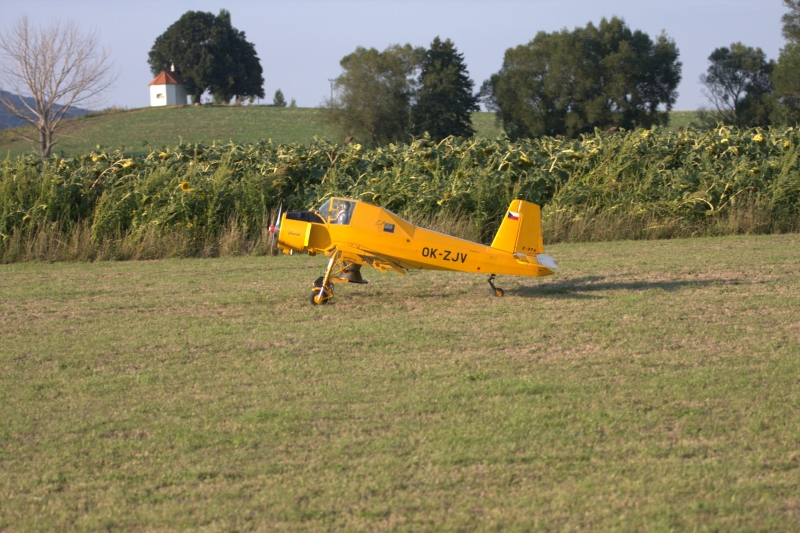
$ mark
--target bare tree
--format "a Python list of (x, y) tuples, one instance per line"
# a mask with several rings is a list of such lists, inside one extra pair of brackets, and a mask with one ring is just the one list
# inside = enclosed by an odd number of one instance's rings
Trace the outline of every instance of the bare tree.
[[(34, 28), (24, 15), (10, 30), (0, 36), (0, 51), (4, 56), (0, 71), (0, 87), (9, 92), (0, 94), (0, 104), (12, 115), (32, 124), (38, 132), (38, 140), (17, 129), (14, 133), (39, 144), (42, 157), (49, 156), (62, 120), (71, 106), (91, 107), (100, 103), (99, 95), (115, 81), (116, 77), (109, 69), (109, 50), (99, 47), (99, 35), (95, 32), (83, 33), (74, 21), (66, 23), (57, 22), (44, 29)], [(33, 101), (32, 105), (22, 97), (29, 96)]]

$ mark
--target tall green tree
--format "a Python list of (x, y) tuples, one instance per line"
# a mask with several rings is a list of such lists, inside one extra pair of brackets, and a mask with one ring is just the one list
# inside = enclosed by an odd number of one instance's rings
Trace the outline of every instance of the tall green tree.
[(186, 82), (187, 93), (192, 96), (193, 103), (199, 103), (202, 94), (207, 91), (213, 94), (215, 101), (226, 102), (235, 97), (264, 97), (262, 68), (253, 44), (247, 41), (245, 34), (232, 26), (230, 12), (224, 9), (216, 16), (208, 12), (188, 11), (156, 39), (150, 52), (148, 62), (154, 76), (173, 65)]
[(781, 49), (779, 56), (771, 75), (771, 79), (774, 86), (775, 105), (771, 116), (773, 123), (788, 124), (800, 124), (800, 0), (784, 0), (784, 4), (790, 11), (782, 16), (783, 28), (782, 34), (788, 41), (785, 47)]
[(765, 53), (759, 48), (748, 47), (737, 41), (729, 47), (716, 48), (709, 57), (710, 64), (706, 74), (701, 75), (700, 81), (705, 87), (704, 93), (713, 106), (715, 112), (705, 118), (705, 122), (720, 122), (741, 127), (766, 126), (771, 123), (770, 115), (773, 109), (773, 86), (770, 75), (775, 66), (773, 61), (767, 61)]
[(667, 124), (669, 112), (676, 101), (682, 66), (678, 60), (679, 54), (676, 44), (663, 33), (653, 41), (645, 32), (631, 30), (622, 19), (615, 18), (602, 19), (598, 27), (590, 23), (586, 27), (552, 33), (539, 32), (530, 43), (506, 50), (501, 70), (483, 84), (481, 93), (490, 110), (495, 111), (507, 134), (513, 139), (546, 135), (565, 135), (570, 137), (599, 128), (618, 127), (631, 128)]
[(787, 43), (785, 47), (781, 49), (780, 55), (771, 76), (774, 87), (774, 94), (777, 101), (771, 117), (774, 123), (795, 125), (800, 123), (800, 42)]
[(340, 61), (343, 72), (334, 81), (335, 96), (324, 104), (326, 120), (340, 128), (345, 136), (353, 136), (359, 141), (373, 146), (407, 140), (409, 133), (409, 110), (416, 87), (416, 77), (424, 56), (424, 49), (408, 45), (392, 45), (382, 52), (374, 48), (359, 47)]
[(427, 132), (437, 142), (451, 135), (462, 137), (471, 137), (475, 133), (472, 127), (471, 112), (480, 110), (478, 96), (473, 94), (474, 83), (469, 77), (463, 55), (458, 53), (453, 43), (448, 39), (443, 42), (437, 36), (425, 54), (418, 83), (419, 87), (414, 104), (411, 109), (411, 132), (417, 136)]
[(247, 41), (245, 33), (232, 27), (230, 11), (222, 9), (217, 17), (218, 21), (219, 42), (224, 43), (220, 54), (221, 58), (216, 65), (213, 82), (209, 86), (209, 91), (213, 94), (221, 96), (223, 101), (228, 102), (234, 98), (241, 99), (252, 97), (264, 98), (263, 83), (263, 70), (254, 45)]
[(796, 43), (800, 43), (800, 0), (783, 0), (784, 4), (790, 11), (782, 16), (783, 27), (782, 31), (783, 35), (789, 42)]

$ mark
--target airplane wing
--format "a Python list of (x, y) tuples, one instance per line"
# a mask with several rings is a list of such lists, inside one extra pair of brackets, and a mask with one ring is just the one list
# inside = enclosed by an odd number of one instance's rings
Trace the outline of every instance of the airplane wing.
[(357, 245), (338, 244), (336, 248), (341, 252), (343, 261), (372, 267), (384, 273), (390, 270), (402, 275), (406, 274), (407, 268), (395, 259), (364, 248)]

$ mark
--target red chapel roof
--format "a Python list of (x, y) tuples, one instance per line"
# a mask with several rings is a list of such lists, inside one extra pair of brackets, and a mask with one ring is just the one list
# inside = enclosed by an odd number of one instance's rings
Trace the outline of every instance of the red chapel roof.
[(185, 84), (185, 80), (183, 80), (180, 76), (173, 72), (163, 71), (157, 75), (155, 79), (151, 81), (149, 85), (157, 85), (180, 84)]

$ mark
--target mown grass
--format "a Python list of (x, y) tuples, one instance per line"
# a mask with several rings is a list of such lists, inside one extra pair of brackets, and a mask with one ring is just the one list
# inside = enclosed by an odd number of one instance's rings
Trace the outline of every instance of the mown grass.
[[(213, 141), (255, 142), (261, 140), (271, 139), (277, 143), (313, 143), (315, 135), (340, 144), (344, 142), (344, 135), (323, 120), (321, 110), (317, 108), (285, 108), (258, 106), (186, 106), (162, 108), (143, 108), (128, 110), (118, 110), (81, 116), (67, 121), (53, 152), (67, 157), (90, 152), (100, 145), (114, 149), (125, 148), (125, 152), (132, 155), (144, 155), (161, 146), (173, 146), (181, 142), (209, 144)], [(38, 153), (35, 144), (24, 140), (7, 130), (0, 130), (0, 158), (13, 157), (30, 153)], [(503, 130), (495, 124), (494, 113), (473, 113), (474, 126), (478, 135), (494, 139)], [(28, 134), (36, 137), (33, 129), (27, 127)]]
[(429, 272), (403, 277), (368, 272), (369, 286), (339, 287), (333, 304), (316, 308), (307, 303), (311, 282), (324, 267), (324, 258), (296, 257), (5, 265), (0, 270), (0, 531), (92, 530), (393, 530), (794, 531), (800, 509), (800, 298), (800, 249), (797, 235), (559, 245), (548, 248), (563, 268), (555, 278), (502, 278), (507, 297), (493, 299), (483, 277)]

